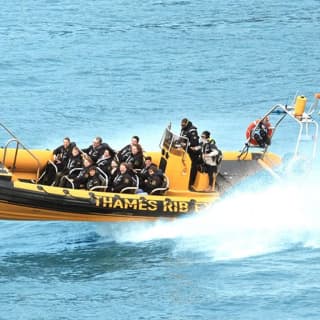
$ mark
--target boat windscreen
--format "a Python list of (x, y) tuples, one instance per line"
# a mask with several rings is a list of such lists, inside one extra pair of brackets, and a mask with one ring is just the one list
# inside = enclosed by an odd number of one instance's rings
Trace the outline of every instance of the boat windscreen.
[(176, 153), (186, 152), (187, 148), (188, 148), (189, 142), (188, 138), (184, 137), (181, 136), (174, 133), (168, 128), (166, 128), (161, 142), (160, 147), (163, 148), (167, 149), (169, 152)]

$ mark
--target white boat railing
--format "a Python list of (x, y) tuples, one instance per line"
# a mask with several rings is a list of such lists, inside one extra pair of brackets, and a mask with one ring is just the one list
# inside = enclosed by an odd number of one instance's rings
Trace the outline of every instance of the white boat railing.
[(4, 129), (8, 134), (8, 135), (12, 137), (7, 141), (3, 148), (4, 150), (2, 159), (2, 163), (6, 166), (6, 160), (8, 148), (10, 144), (15, 142), (16, 144), (15, 152), (14, 154), (12, 166), (10, 170), (13, 172), (16, 170), (16, 166), (18, 155), (18, 153), (20, 146), (36, 161), (37, 164), (36, 179), (37, 182), (39, 178), (41, 165), (39, 159), (21, 142), (4, 124), (0, 123), (0, 127)]

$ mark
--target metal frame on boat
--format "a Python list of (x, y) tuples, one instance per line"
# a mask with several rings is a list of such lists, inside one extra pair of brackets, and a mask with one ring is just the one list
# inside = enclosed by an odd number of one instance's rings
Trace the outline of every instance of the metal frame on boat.
[[(310, 107), (308, 111), (305, 111), (307, 101), (306, 97), (302, 96), (297, 96), (295, 100), (295, 105), (293, 106), (289, 105), (277, 104), (272, 107), (269, 111), (262, 116), (259, 122), (257, 122), (257, 127), (262, 120), (267, 117), (271, 115), (278, 115), (278, 118), (272, 128), (272, 132), (271, 139), (273, 137), (283, 120), (288, 117), (297, 125), (298, 129), (298, 133), (295, 147), (293, 157), (295, 159), (301, 157), (301, 143), (307, 139), (311, 141), (311, 159), (315, 159), (316, 155), (318, 139), (318, 135), (319, 127), (317, 121), (313, 119), (312, 115), (317, 109), (320, 97), (318, 92), (315, 96), (315, 101)], [(250, 148), (253, 148), (257, 146), (249, 144), (249, 138), (242, 149), (241, 158), (248, 152)], [(269, 145), (266, 145), (263, 152), (267, 152)], [(309, 153), (307, 157), (310, 157)]]

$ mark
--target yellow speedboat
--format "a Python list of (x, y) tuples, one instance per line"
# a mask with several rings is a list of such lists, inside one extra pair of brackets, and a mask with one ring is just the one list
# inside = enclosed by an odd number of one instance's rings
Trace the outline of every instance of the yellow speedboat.
[(22, 144), (17, 139), (13, 138), (17, 144), (17, 148), (0, 148), (0, 159), (2, 159), (0, 166), (0, 218), (5, 219), (28, 220), (70, 220), (93, 221), (114, 221), (147, 220), (159, 218), (171, 218), (199, 211), (218, 199), (222, 193), (244, 177), (251, 175), (262, 169), (261, 162), (266, 166), (271, 167), (280, 163), (280, 159), (277, 155), (261, 151), (247, 153), (243, 159), (239, 159), (240, 152), (224, 152), (219, 174), (216, 181), (216, 191), (209, 193), (202, 192), (208, 187), (208, 178), (206, 173), (198, 172), (193, 192), (188, 189), (189, 172), (191, 163), (185, 148), (179, 144), (180, 137), (167, 128), (160, 143), (161, 150), (157, 152), (149, 152), (153, 160), (165, 173), (167, 184), (161, 195), (143, 194), (112, 193), (103, 191), (87, 190), (46, 186), (36, 183), (40, 173), (52, 157), (52, 151), (46, 150), (32, 150), (24, 149)]
[[(244, 178), (254, 174), (261, 170), (267, 170), (273, 173), (272, 168), (281, 163), (281, 158), (277, 155), (268, 151), (268, 146), (261, 148), (250, 144), (249, 138), (242, 151), (224, 151), (222, 160), (216, 180), (215, 191), (208, 193), (204, 192), (208, 186), (208, 174), (198, 171), (193, 191), (189, 191), (188, 184), (191, 163), (187, 151), (188, 141), (181, 143), (181, 137), (173, 132), (170, 127), (166, 128), (160, 143), (160, 151), (147, 153), (165, 174), (167, 183), (160, 195), (131, 193), (112, 193), (101, 190), (87, 190), (46, 186), (38, 183), (40, 173), (52, 157), (52, 150), (35, 150), (27, 149), (15, 136), (10, 130), (0, 123), (1, 127), (9, 134), (10, 138), (4, 147), (0, 149), (0, 219), (23, 220), (61, 220), (84, 221), (118, 221), (151, 220), (162, 218), (172, 218), (198, 212), (218, 200), (222, 193)], [(276, 105), (262, 117), (272, 114), (278, 113), (280, 119), (272, 129), (273, 135), (284, 117), (289, 116), (299, 124), (300, 128), (298, 142), (301, 137), (302, 128), (314, 124), (317, 132), (318, 127), (309, 114), (305, 115), (303, 110), (298, 117), (294, 114), (295, 108), (282, 105)], [(10, 143), (15, 143), (15, 148), (9, 148)]]

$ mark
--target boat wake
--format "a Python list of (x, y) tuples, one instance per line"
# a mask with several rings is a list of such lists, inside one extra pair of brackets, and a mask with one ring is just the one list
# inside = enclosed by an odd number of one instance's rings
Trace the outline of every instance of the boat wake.
[(265, 184), (265, 177), (257, 177), (255, 183), (241, 186), (234, 192), (200, 214), (193, 214), (187, 217), (171, 221), (160, 221), (152, 223), (148, 223), (105, 225), (100, 226), (98, 231), (101, 236), (110, 236), (117, 242), (136, 242), (154, 241), (162, 239), (172, 239), (175, 243), (175, 249), (179, 252), (188, 252), (201, 253), (216, 260), (233, 259), (265, 254), (289, 249), (296, 246), (320, 248), (320, 216), (318, 208), (318, 195), (317, 187), (320, 176), (320, 170), (307, 177), (294, 174), (279, 182)]

